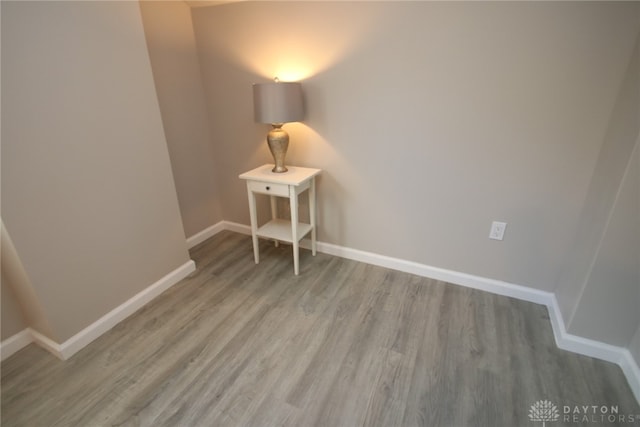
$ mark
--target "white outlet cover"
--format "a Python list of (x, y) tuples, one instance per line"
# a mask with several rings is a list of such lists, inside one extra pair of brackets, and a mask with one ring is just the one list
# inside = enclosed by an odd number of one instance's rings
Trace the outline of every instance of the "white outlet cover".
[(490, 232), (489, 238), (495, 240), (503, 240), (505, 231), (507, 226), (507, 222), (493, 221), (492, 224)]

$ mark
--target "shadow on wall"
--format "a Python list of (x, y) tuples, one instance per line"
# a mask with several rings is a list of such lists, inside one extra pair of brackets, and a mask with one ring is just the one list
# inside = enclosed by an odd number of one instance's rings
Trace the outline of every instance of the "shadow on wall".
[(0, 228), (1, 242), (1, 257), (2, 279), (11, 287), (18, 305), (18, 310), (13, 310), (21, 312), (25, 323), (30, 327), (51, 339), (57, 338), (53, 333), (41, 304), (35, 292), (31, 283), (4, 223), (2, 223)]

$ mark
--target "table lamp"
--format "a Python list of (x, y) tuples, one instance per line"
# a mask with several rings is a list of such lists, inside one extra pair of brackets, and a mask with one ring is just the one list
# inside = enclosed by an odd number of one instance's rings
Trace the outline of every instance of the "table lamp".
[(272, 128), (267, 135), (267, 140), (270, 151), (274, 159), (275, 167), (271, 170), (275, 173), (282, 173), (287, 171), (285, 164), (285, 157), (289, 142), (289, 136), (282, 126), (289, 122), (301, 121), (304, 116), (303, 98), (301, 84), (296, 82), (281, 82), (276, 78), (274, 82), (257, 84), (253, 84), (254, 118), (256, 122), (272, 124)]

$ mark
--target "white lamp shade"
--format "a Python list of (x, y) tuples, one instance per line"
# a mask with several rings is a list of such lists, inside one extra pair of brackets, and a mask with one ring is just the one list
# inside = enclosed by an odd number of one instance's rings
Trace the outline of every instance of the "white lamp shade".
[(254, 114), (255, 122), (275, 124), (300, 121), (304, 118), (304, 113), (303, 98), (301, 84), (296, 82), (270, 82), (272, 83), (253, 84)]

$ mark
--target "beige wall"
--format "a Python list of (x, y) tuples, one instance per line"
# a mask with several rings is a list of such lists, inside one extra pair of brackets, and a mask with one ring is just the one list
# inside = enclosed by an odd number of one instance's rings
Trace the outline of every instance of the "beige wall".
[[(319, 184), (319, 237), (322, 241), (552, 291), (573, 238), (614, 105), (640, 26), (640, 3), (494, 2), (245, 2), (191, 10), (199, 51), (214, 143), (224, 158), (218, 165), (224, 219), (248, 224), (247, 200), (239, 173), (271, 160), (263, 141), (268, 126), (252, 123), (251, 84), (278, 76), (283, 80), (302, 80), (309, 114), (303, 124), (287, 124), (292, 139), (288, 163), (323, 168)], [(503, 220), (509, 223), (503, 243), (487, 239), (491, 220)], [(274, 22), (284, 24), (272, 32)]]
[(189, 260), (143, 30), (139, 5), (135, 2), (8, 2), (2, 1), (2, 217), (57, 340), (64, 341), (137, 293)]
[(185, 233), (189, 237), (222, 220), (216, 177), (217, 163), (209, 132), (207, 112), (189, 6), (183, 1), (142, 1), (140, 4), (151, 63), (176, 186)]
[(28, 326), (44, 335), (56, 341), (57, 337), (52, 328), (44, 309), (43, 304), (40, 300), (16, 250), (10, 235), (3, 222), (0, 231), (1, 244), (0, 251), (1, 257), (0, 261), (2, 286), (1, 294), (2, 302), (2, 340), (8, 338)]
[(607, 222), (606, 229), (603, 235), (583, 289), (576, 306), (575, 313), (569, 324), (569, 331), (578, 335), (625, 347), (630, 343), (640, 323), (640, 247), (640, 148), (637, 142), (634, 154), (628, 162), (626, 172)]
[(579, 220), (574, 242), (563, 266), (556, 291), (558, 301), (569, 331), (578, 335), (621, 346), (627, 346), (640, 324), (640, 268), (640, 182), (638, 142), (640, 138), (640, 39), (639, 35), (615, 104)]
[(0, 339), (4, 340), (24, 330), (28, 326), (25, 322), (18, 303), (15, 297), (12, 289), (5, 278), (2, 276), (0, 297), (1, 303), (1, 328)]

